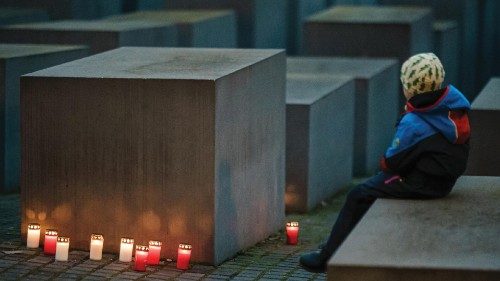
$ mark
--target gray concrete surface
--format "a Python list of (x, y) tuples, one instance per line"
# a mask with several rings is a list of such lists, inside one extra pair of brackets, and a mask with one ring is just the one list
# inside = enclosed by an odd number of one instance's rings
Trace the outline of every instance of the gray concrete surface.
[(432, 40), (432, 11), (426, 8), (406, 7), (383, 7), (361, 6), (335, 6), (330, 9), (309, 18), (304, 27), (304, 42), (305, 54), (317, 56), (327, 56), (378, 57), (397, 58), (401, 63), (412, 54), (432, 50), (433, 45)]
[(459, 58), (459, 29), (456, 21), (435, 21), (433, 25), (434, 39), (434, 52), (440, 59), (445, 69), (445, 84), (459, 85), (460, 83), (458, 78), (460, 61)]
[(24, 148), (21, 192), (22, 212), (21, 216), (23, 236), (27, 222), (39, 222), (43, 227), (55, 227), (71, 238), (73, 249), (89, 250), (88, 233), (101, 233), (106, 237), (105, 251), (117, 254), (120, 236), (130, 236), (141, 242), (154, 238), (167, 242), (162, 257), (175, 258), (179, 243), (185, 242), (193, 244), (193, 261), (214, 264), (219, 264), (243, 249), (255, 244), (284, 226), (285, 147), (285, 52), (277, 50), (151, 48), (121, 48), (22, 76), (21, 84)]
[(496, 77), (491, 79), (472, 104), (472, 110), (469, 115), (471, 130), (471, 134), (469, 159), (467, 167), (466, 174), (486, 176), (500, 176), (500, 143), (499, 139), (500, 105), (500, 77)]
[(353, 77), (342, 77), (322, 76), (315, 74), (287, 74), (287, 111), (286, 184), (285, 204), (287, 212), (306, 212), (311, 210), (324, 200), (330, 197), (352, 180), (353, 145), (354, 133), (354, 111), (355, 89)]
[(400, 94), (399, 90), (399, 68), (396, 60), (385, 59), (325, 57), (321, 58), (307, 57), (297, 57), (287, 59), (287, 72), (292, 73), (303, 73), (326, 74), (334, 76), (348, 75), (355, 78), (355, 126), (353, 172), (355, 176), (374, 174), (378, 169), (379, 160), (390, 143), (394, 132), (394, 126), (400, 110), (398, 103)]
[(126, 21), (133, 20), (148, 21), (158, 23), (164, 23), (167, 25), (175, 24), (177, 28), (178, 38), (178, 45), (181, 47), (219, 47), (232, 48), (237, 47), (237, 35), (236, 14), (231, 10), (171, 10), (167, 11), (145, 11), (113, 16), (106, 19), (112, 21)]
[(231, 0), (214, 0), (210, 1), (202, 0), (192, 0), (188, 1), (182, 0), (167, 0), (166, 5), (167, 9), (232, 9), (237, 13), (238, 29), (238, 47), (243, 48), (286, 48), (286, 41), (287, 23), (286, 19), (287, 7), (287, 0), (241, 0), (237, 1)]
[(21, 75), (84, 57), (88, 54), (88, 48), (84, 46), (33, 45), (11, 44), (0, 44), (0, 99), (1, 109), (0, 122), (1, 126), (0, 149), (1, 153), (0, 160), (0, 192), (18, 192), (19, 188), (21, 148), (20, 129), (20, 94), (19, 83)]
[(0, 25), (19, 24), (17, 23), (35, 22), (46, 21), (49, 19), (46, 11), (39, 9), (30, 9), (16, 8), (2, 7), (0, 10)]
[(169, 26), (164, 23), (159, 23), (140, 21), (116, 21), (118, 22), (96, 20), (92, 21), (72, 20), (40, 23), (21, 24), (5, 26), (0, 29), (0, 41), (8, 43), (54, 44), (71, 44), (88, 45), (92, 54), (98, 53), (123, 46), (175, 46), (178, 44), (177, 39), (177, 29), (173, 24)]
[(287, 0), (288, 18), (287, 45), (287, 53), (291, 55), (296, 54), (302, 54), (303, 30), (303, 23), (305, 22), (306, 18), (320, 11), (325, 9), (327, 5), (325, 0)]
[(382, 280), (386, 281), (399, 280), (455, 280), (494, 281), (500, 278), (500, 241), (498, 237), (500, 230), (500, 210), (497, 205), (500, 200), (500, 177), (474, 177), (460, 177), (450, 195), (442, 199), (425, 201), (413, 200), (398, 200), (378, 199), (328, 263), (328, 280), (342, 281), (347, 280)]

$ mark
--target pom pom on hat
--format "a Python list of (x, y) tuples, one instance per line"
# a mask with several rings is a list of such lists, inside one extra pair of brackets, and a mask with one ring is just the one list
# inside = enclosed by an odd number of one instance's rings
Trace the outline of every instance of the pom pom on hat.
[(405, 89), (406, 95), (412, 96), (426, 92), (434, 91), (439, 89), (444, 80), (445, 72), (440, 60), (434, 53), (422, 53), (413, 56), (403, 63), (401, 70), (401, 74), (400, 78), (404, 89)]

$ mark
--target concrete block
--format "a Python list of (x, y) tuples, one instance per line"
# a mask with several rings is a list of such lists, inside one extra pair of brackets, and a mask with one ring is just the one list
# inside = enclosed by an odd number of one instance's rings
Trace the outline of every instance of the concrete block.
[(286, 10), (287, 0), (240, 0), (236, 1), (232, 0), (214, 0), (210, 1), (202, 0), (165, 0), (167, 9), (232, 9), (237, 13), (238, 29), (238, 46), (246, 48), (286, 48), (286, 36), (287, 28), (286, 17), (287, 9)]
[(354, 280), (375, 281), (417, 280), (422, 281), (441, 280), (466, 281), (491, 281), (498, 280), (500, 273), (500, 240), (498, 240), (500, 212), (498, 205), (500, 198), (500, 177), (476, 177), (472, 176), (459, 179), (450, 195), (442, 199), (421, 201), (417, 200), (399, 200), (379, 199), (372, 206), (328, 263), (327, 279), (338, 281)]
[(394, 131), (394, 125), (401, 110), (398, 104), (399, 94), (399, 68), (396, 60), (390, 59), (348, 58), (323, 58), (299, 57), (287, 59), (287, 73), (303, 73), (326, 74), (334, 76), (340, 76), (345, 75), (355, 77), (355, 113), (353, 174), (357, 176), (370, 175), (377, 172), (379, 160), (391, 142)]
[(459, 50), (459, 33), (458, 26), (456, 21), (435, 21), (433, 25), (434, 41), (434, 52), (440, 59), (445, 69), (445, 84), (449, 84), (458, 85), (459, 81), (458, 77), (459, 67), (459, 56), (458, 52)]
[(337, 5), (374, 5), (378, 3), (378, 0), (327, 0), (327, 2), (328, 6)]
[(479, 85), (478, 89), (482, 89), (492, 76), (500, 76), (500, 59), (497, 54), (500, 49), (500, 2), (493, 0), (484, 0), (480, 2), (479, 9), (479, 41), (478, 54), (479, 56), (478, 61), (479, 75), (478, 80)]
[(454, 20), (458, 23), (460, 35), (458, 44), (460, 61), (459, 68), (459, 82), (458, 86), (471, 101), (481, 89), (477, 84), (477, 78), (480, 74), (478, 68), (478, 59), (480, 58), (478, 50), (479, 24), (479, 12), (482, 1), (458, 0), (442, 0), (438, 1), (432, 0), (379, 0), (379, 4), (394, 5), (402, 5), (425, 6), (434, 9), (434, 16), (439, 20)]
[(46, 11), (38, 9), (34, 9), (12, 8), (0, 8), (0, 25), (5, 25), (21, 23), (30, 22), (35, 22), (46, 21), (49, 19)]
[(287, 109), (286, 184), (286, 191), (285, 200), (287, 212), (306, 212), (314, 208), (319, 203), (350, 183), (352, 179), (352, 169), (354, 129), (354, 82), (352, 77), (343, 77), (321, 76), (313, 74), (287, 74)]
[(20, 117), (19, 102), (20, 96), (19, 91), (19, 81), (21, 75), (73, 60), (81, 58), (88, 54), (88, 49), (83, 46), (30, 45), (8, 44), (0, 44), (0, 103), (2, 107), (1, 111), (0, 120), (1, 127), (0, 148), (1, 153), (0, 160), (0, 192), (18, 192), (19, 188), (20, 168), (21, 162)]
[(118, 253), (121, 236), (133, 237), (139, 244), (155, 238), (164, 241), (163, 258), (176, 258), (178, 243), (192, 243), (194, 262), (218, 264), (245, 248), (249, 247), (281, 229), (284, 223), (286, 72), (285, 53), (277, 50), (142, 48), (129, 47), (111, 51), (23, 76), (21, 82), (23, 127), (22, 210), (22, 230), (30, 221), (39, 222), (43, 228), (52, 226), (71, 238), (72, 248), (87, 250), (89, 233), (100, 232), (105, 236), (104, 252)]
[(115, 21), (121, 21), (136, 20), (153, 22), (158, 23), (164, 23), (167, 25), (175, 24), (178, 29), (178, 36), (179, 46), (184, 47), (227, 47), (232, 48), (237, 47), (237, 37), (236, 14), (231, 10), (171, 10), (167, 11), (145, 11), (110, 17), (108, 20)]
[(36, 0), (0, 0), (3, 7), (18, 7), (42, 9), (47, 11), (51, 19), (96, 19), (115, 14), (119, 14), (121, 11), (122, 0), (42, 0), (44, 1)]
[(432, 50), (432, 14), (430, 9), (410, 7), (382, 7), (360, 6), (335, 6), (335, 7), (311, 17), (307, 21), (304, 26), (304, 45), (306, 54), (318, 56), (352, 56), (375, 57), (391, 57), (398, 58), (401, 63), (412, 54)]
[(326, 0), (288, 0), (288, 20), (287, 43), (287, 54), (298, 54), (302, 53), (302, 49), (303, 35), (302, 27), (307, 17), (320, 11), (326, 8)]
[(472, 110), (469, 115), (471, 130), (470, 151), (466, 174), (470, 175), (493, 176), (500, 176), (500, 142), (498, 141), (500, 137), (499, 133), (500, 111), (500, 77), (490, 79), (490, 81), (477, 97), (472, 104)]
[(68, 21), (61, 21), (12, 25), (0, 28), (0, 41), (8, 43), (60, 44), (77, 44), (88, 45), (92, 54), (102, 52), (122, 46), (177, 46), (177, 33), (176, 28), (173, 24), (169, 26), (164, 23), (158, 23), (139, 21), (119, 21), (115, 22), (107, 21), (84, 21), (70, 20)]

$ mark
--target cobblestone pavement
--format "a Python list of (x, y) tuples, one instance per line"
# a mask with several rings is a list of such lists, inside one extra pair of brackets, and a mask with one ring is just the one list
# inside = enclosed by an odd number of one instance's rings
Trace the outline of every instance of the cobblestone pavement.
[(19, 212), (19, 195), (0, 195), (0, 280), (151, 280), (276, 280), (304, 281), (309, 280), (325, 280), (325, 273), (309, 273), (298, 266), (298, 258), (301, 253), (315, 248), (328, 234), (331, 226), (345, 197), (347, 187), (344, 191), (327, 201), (314, 211), (304, 215), (287, 215), (287, 220), (300, 221), (300, 241), (298, 246), (285, 245), (285, 233), (281, 231), (252, 247), (239, 253), (233, 258), (217, 267), (195, 264), (188, 271), (180, 271), (175, 268), (175, 262), (163, 260), (161, 266), (149, 267), (145, 273), (133, 271), (131, 267), (132, 263), (122, 263), (118, 261), (116, 255), (104, 254), (102, 261), (93, 261), (88, 258), (88, 252), (78, 251), (71, 251), (68, 263), (55, 261), (53, 257), (44, 255), (40, 250), (27, 250), (20, 241), (19, 230), (20, 219)]

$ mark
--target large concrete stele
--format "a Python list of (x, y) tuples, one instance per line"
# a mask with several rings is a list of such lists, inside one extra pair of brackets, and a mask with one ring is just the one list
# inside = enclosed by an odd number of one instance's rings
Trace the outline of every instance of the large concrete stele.
[(336, 57), (326, 58), (304, 57), (287, 58), (287, 73), (304, 73), (325, 74), (335, 76), (345, 75), (355, 77), (355, 108), (353, 174), (356, 176), (373, 175), (378, 169), (380, 158), (390, 144), (394, 132), (394, 126), (398, 115), (401, 110), (398, 105), (399, 94), (399, 68), (395, 59), (355, 58), (342, 58)]
[(460, 178), (451, 193), (443, 199), (422, 201), (416, 200), (399, 200), (379, 199), (372, 206), (328, 263), (327, 280), (338, 281), (356, 280), (365, 281), (397, 281), (401, 280), (416, 281), (497, 281), (500, 277), (500, 241), (498, 237), (500, 230), (500, 209), (498, 205), (500, 198), (500, 177), (483, 177), (472, 176)]
[(326, 0), (287, 0), (288, 18), (287, 43), (287, 53), (291, 55), (296, 54), (301, 54), (302, 52), (303, 32), (302, 27), (307, 17), (322, 10), (326, 8)]
[(286, 34), (287, 30), (286, 15), (287, 10), (286, 7), (288, 0), (236, 0), (213, 0), (209, 1), (205, 0), (165, 0), (166, 6), (169, 10), (172, 9), (232, 9), (236, 12), (238, 25), (238, 46), (245, 48), (286, 48)]
[(472, 110), (469, 115), (471, 130), (470, 151), (466, 174), (472, 175), (491, 176), (500, 176), (500, 134), (499, 130), (500, 114), (500, 77), (490, 79), (491, 80), (476, 98), (472, 104)]
[(105, 236), (104, 252), (118, 253), (121, 237), (133, 237), (137, 243), (146, 243), (151, 239), (163, 240), (162, 257), (176, 259), (178, 243), (190, 243), (193, 247), (192, 257), (195, 262), (218, 264), (282, 228), (284, 223), (286, 58), (284, 51), (268, 50), (155, 48), (140, 48), (128, 47), (111, 51), (23, 76), (21, 80), (23, 135), (23, 159), (21, 195), (23, 236), (28, 222), (39, 222), (43, 228), (54, 228), (71, 238), (71, 248), (88, 250), (90, 233), (101, 233)]
[(6, 25), (22, 23), (29, 22), (37, 22), (50, 20), (49, 19), (47, 14), (45, 10), (36, 9), (12, 8), (6, 7), (8, 8), (0, 8), (0, 25)]
[[(498, 2), (494, 0), (490, 1), (452, 0), (378, 0), (380, 4), (391, 5), (402, 5), (428, 7), (434, 10), (434, 16), (439, 20), (453, 20), (457, 21), (459, 30), (459, 40), (457, 44), (459, 51), (459, 81), (458, 86), (471, 101), (477, 94), (481, 88), (478, 84), (478, 78), (484, 76), (481, 72), (487, 73), (478, 68), (482, 54), (478, 49), (479, 38), (483, 39), (485, 37), (480, 32), (480, 26), (479, 24), (482, 7), (487, 2)], [(485, 61), (492, 61), (491, 57), (486, 57)], [(453, 46), (451, 42), (448, 46)], [(492, 45), (493, 41), (488, 43)], [(418, 34), (416, 38), (420, 38)]]
[(158, 23), (164, 23), (168, 25), (175, 24), (178, 29), (178, 45), (181, 47), (218, 47), (233, 48), (237, 47), (237, 37), (236, 14), (231, 10), (170, 10), (168, 11), (145, 11), (126, 14), (117, 16), (113, 16), (107, 19), (113, 21), (126, 21), (133, 20), (148, 21)]
[(434, 39), (434, 53), (438, 56), (444, 67), (445, 71), (445, 84), (449, 84), (458, 85), (460, 82), (458, 78), (459, 70), (459, 29), (456, 21), (435, 21), (433, 25)]
[(31, 45), (7, 44), (0, 44), (0, 95), (1, 99), (0, 103), (2, 106), (0, 118), (1, 129), (0, 146), (0, 192), (19, 192), (19, 186), (21, 159), (20, 118), (19, 102), (20, 96), (19, 91), (19, 83), (21, 75), (84, 57), (88, 54), (88, 49), (84, 46)]
[(0, 28), (0, 42), (13, 43), (52, 44), (77, 44), (88, 45), (92, 54), (98, 53), (123, 46), (177, 46), (177, 28), (172, 24), (159, 23), (140, 21), (104, 21), (98, 20), (92, 21), (68, 20), (40, 23), (35, 23), (11, 25)]
[(285, 204), (287, 212), (306, 212), (312, 209), (323, 200), (331, 196), (351, 181), (352, 177), (353, 144), (354, 134), (354, 82), (352, 77), (342, 77), (322, 76), (314, 74), (287, 74), (287, 109), (286, 186)]
[(413, 54), (432, 50), (432, 14), (430, 9), (414, 7), (388, 7), (366, 6), (335, 6), (327, 10), (308, 18), (304, 26), (304, 46), (306, 54), (315, 56), (390, 57), (398, 58), (401, 63)]
[(61, 20), (62, 19), (96, 19), (115, 14), (119, 14), (121, 11), (122, 0), (0, 0), (0, 4), (5, 7), (17, 7), (43, 9), (47, 11), (51, 19)]

